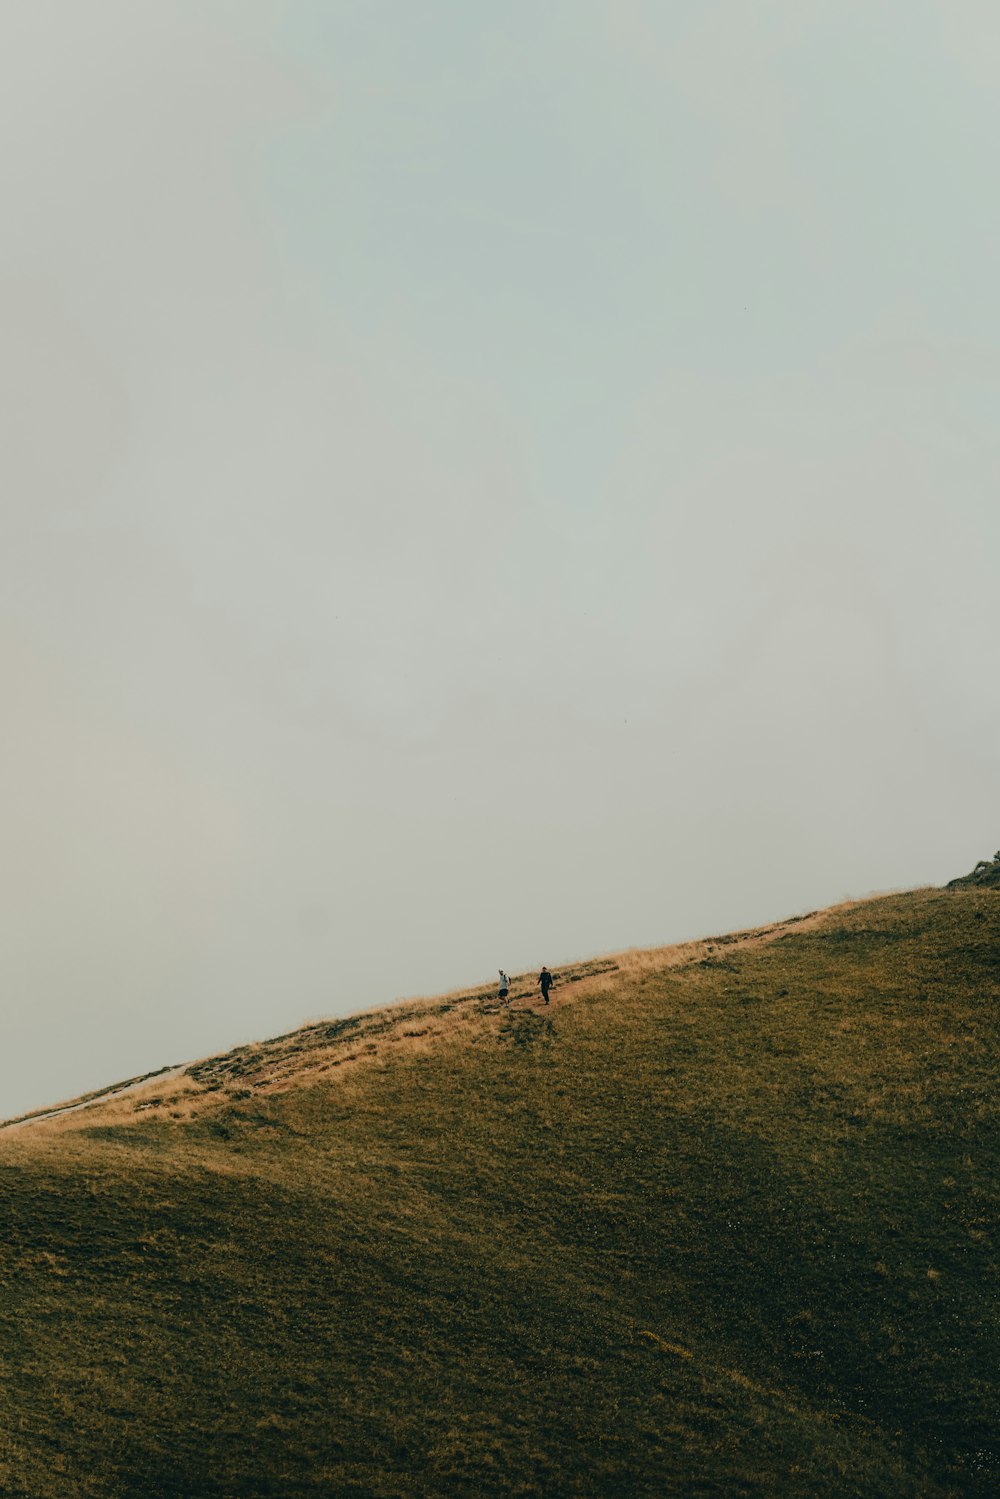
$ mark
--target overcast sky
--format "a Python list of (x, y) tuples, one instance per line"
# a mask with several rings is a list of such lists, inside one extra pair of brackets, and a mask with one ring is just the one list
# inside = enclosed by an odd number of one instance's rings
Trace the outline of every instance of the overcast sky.
[(1000, 194), (1000, 8), (991, 0), (50, 0), (0, 0), (0, 603), (3, 710), (0, 1114), (6, 1114), (328, 1015), (602, 951), (725, 930), (879, 889), (945, 881), (1000, 845), (996, 600), (1000, 573)]

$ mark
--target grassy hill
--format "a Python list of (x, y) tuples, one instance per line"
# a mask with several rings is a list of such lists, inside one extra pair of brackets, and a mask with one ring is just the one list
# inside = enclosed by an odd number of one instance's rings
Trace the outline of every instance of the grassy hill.
[(0, 1131), (0, 1492), (29, 1499), (72, 1496), (615, 1495), (987, 1496), (1000, 1490), (997, 1258), (1000, 891), (977, 887), (868, 900), (762, 930), (563, 969), (547, 1010), (522, 978), (509, 1013), (483, 995), (457, 994), (322, 1024), (191, 1066), (62, 1116)]

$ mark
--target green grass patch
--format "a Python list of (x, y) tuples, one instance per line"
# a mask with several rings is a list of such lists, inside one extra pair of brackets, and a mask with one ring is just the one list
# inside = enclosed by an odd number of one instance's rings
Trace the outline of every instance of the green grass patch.
[(37, 1499), (50, 1496), (617, 1495), (988, 1496), (1000, 1488), (997, 1424), (997, 1018), (1000, 999), (1000, 893), (975, 889), (887, 897), (755, 940), (712, 941), (686, 954), (583, 965), (563, 978), (554, 1006), (497, 1010), (475, 993), (318, 1026), (193, 1067), (187, 1092), (142, 1109), (128, 1101), (0, 1137), (0, 1192), (5, 1230), (0, 1259), (0, 1490)]

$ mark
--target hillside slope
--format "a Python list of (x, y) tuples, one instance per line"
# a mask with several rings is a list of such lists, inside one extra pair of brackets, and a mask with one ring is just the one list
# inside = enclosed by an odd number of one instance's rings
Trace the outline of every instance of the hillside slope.
[(453, 995), (323, 1024), (203, 1062), (73, 1112), (0, 1132), (0, 1360), (0, 1491), (11, 1496), (87, 1496), (732, 1495), (928, 1496), (994, 1494), (1000, 1485), (997, 1421), (997, 1050), (1000, 989), (1000, 892), (975, 888), (919, 892), (851, 905), (764, 930), (564, 969), (548, 1010), (521, 979), (509, 1014), (480, 994)]

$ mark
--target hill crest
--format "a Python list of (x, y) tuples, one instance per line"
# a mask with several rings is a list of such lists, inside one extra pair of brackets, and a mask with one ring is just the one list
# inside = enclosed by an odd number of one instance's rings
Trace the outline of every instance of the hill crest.
[(0, 1131), (49, 1124), (75, 1128), (97, 1122), (124, 1122), (141, 1118), (186, 1119), (221, 1095), (237, 1098), (276, 1093), (294, 1086), (309, 1086), (344, 1069), (376, 1063), (388, 1048), (416, 1054), (445, 1039), (469, 1038), (488, 1021), (504, 1018), (516, 1026), (518, 1017), (546, 1018), (593, 990), (594, 982), (609, 976), (688, 969), (716, 961), (719, 953), (753, 948), (796, 932), (814, 929), (831, 917), (861, 904), (852, 900), (735, 932), (645, 949), (628, 949), (556, 968), (552, 1000), (547, 1007), (541, 1003), (534, 972), (512, 975), (509, 1008), (499, 1004), (494, 985), (451, 991), (440, 996), (399, 1001), (338, 1018), (311, 1021), (291, 1031), (184, 1064), (170, 1065), (60, 1103), (0, 1122)]
[(961, 887), (857, 901), (774, 926), (567, 968), (546, 1012), (523, 977), (511, 1012), (481, 989), (321, 1023), (93, 1098), (71, 1112), (0, 1131), (0, 1356), (0, 1490), (37, 1499), (185, 1499), (449, 1496), (774, 1495), (781, 1499), (988, 1499), (1000, 1489), (995, 1421), (1000, 1324), (996, 1305), (1000, 1011), (1000, 900), (995, 889)]

